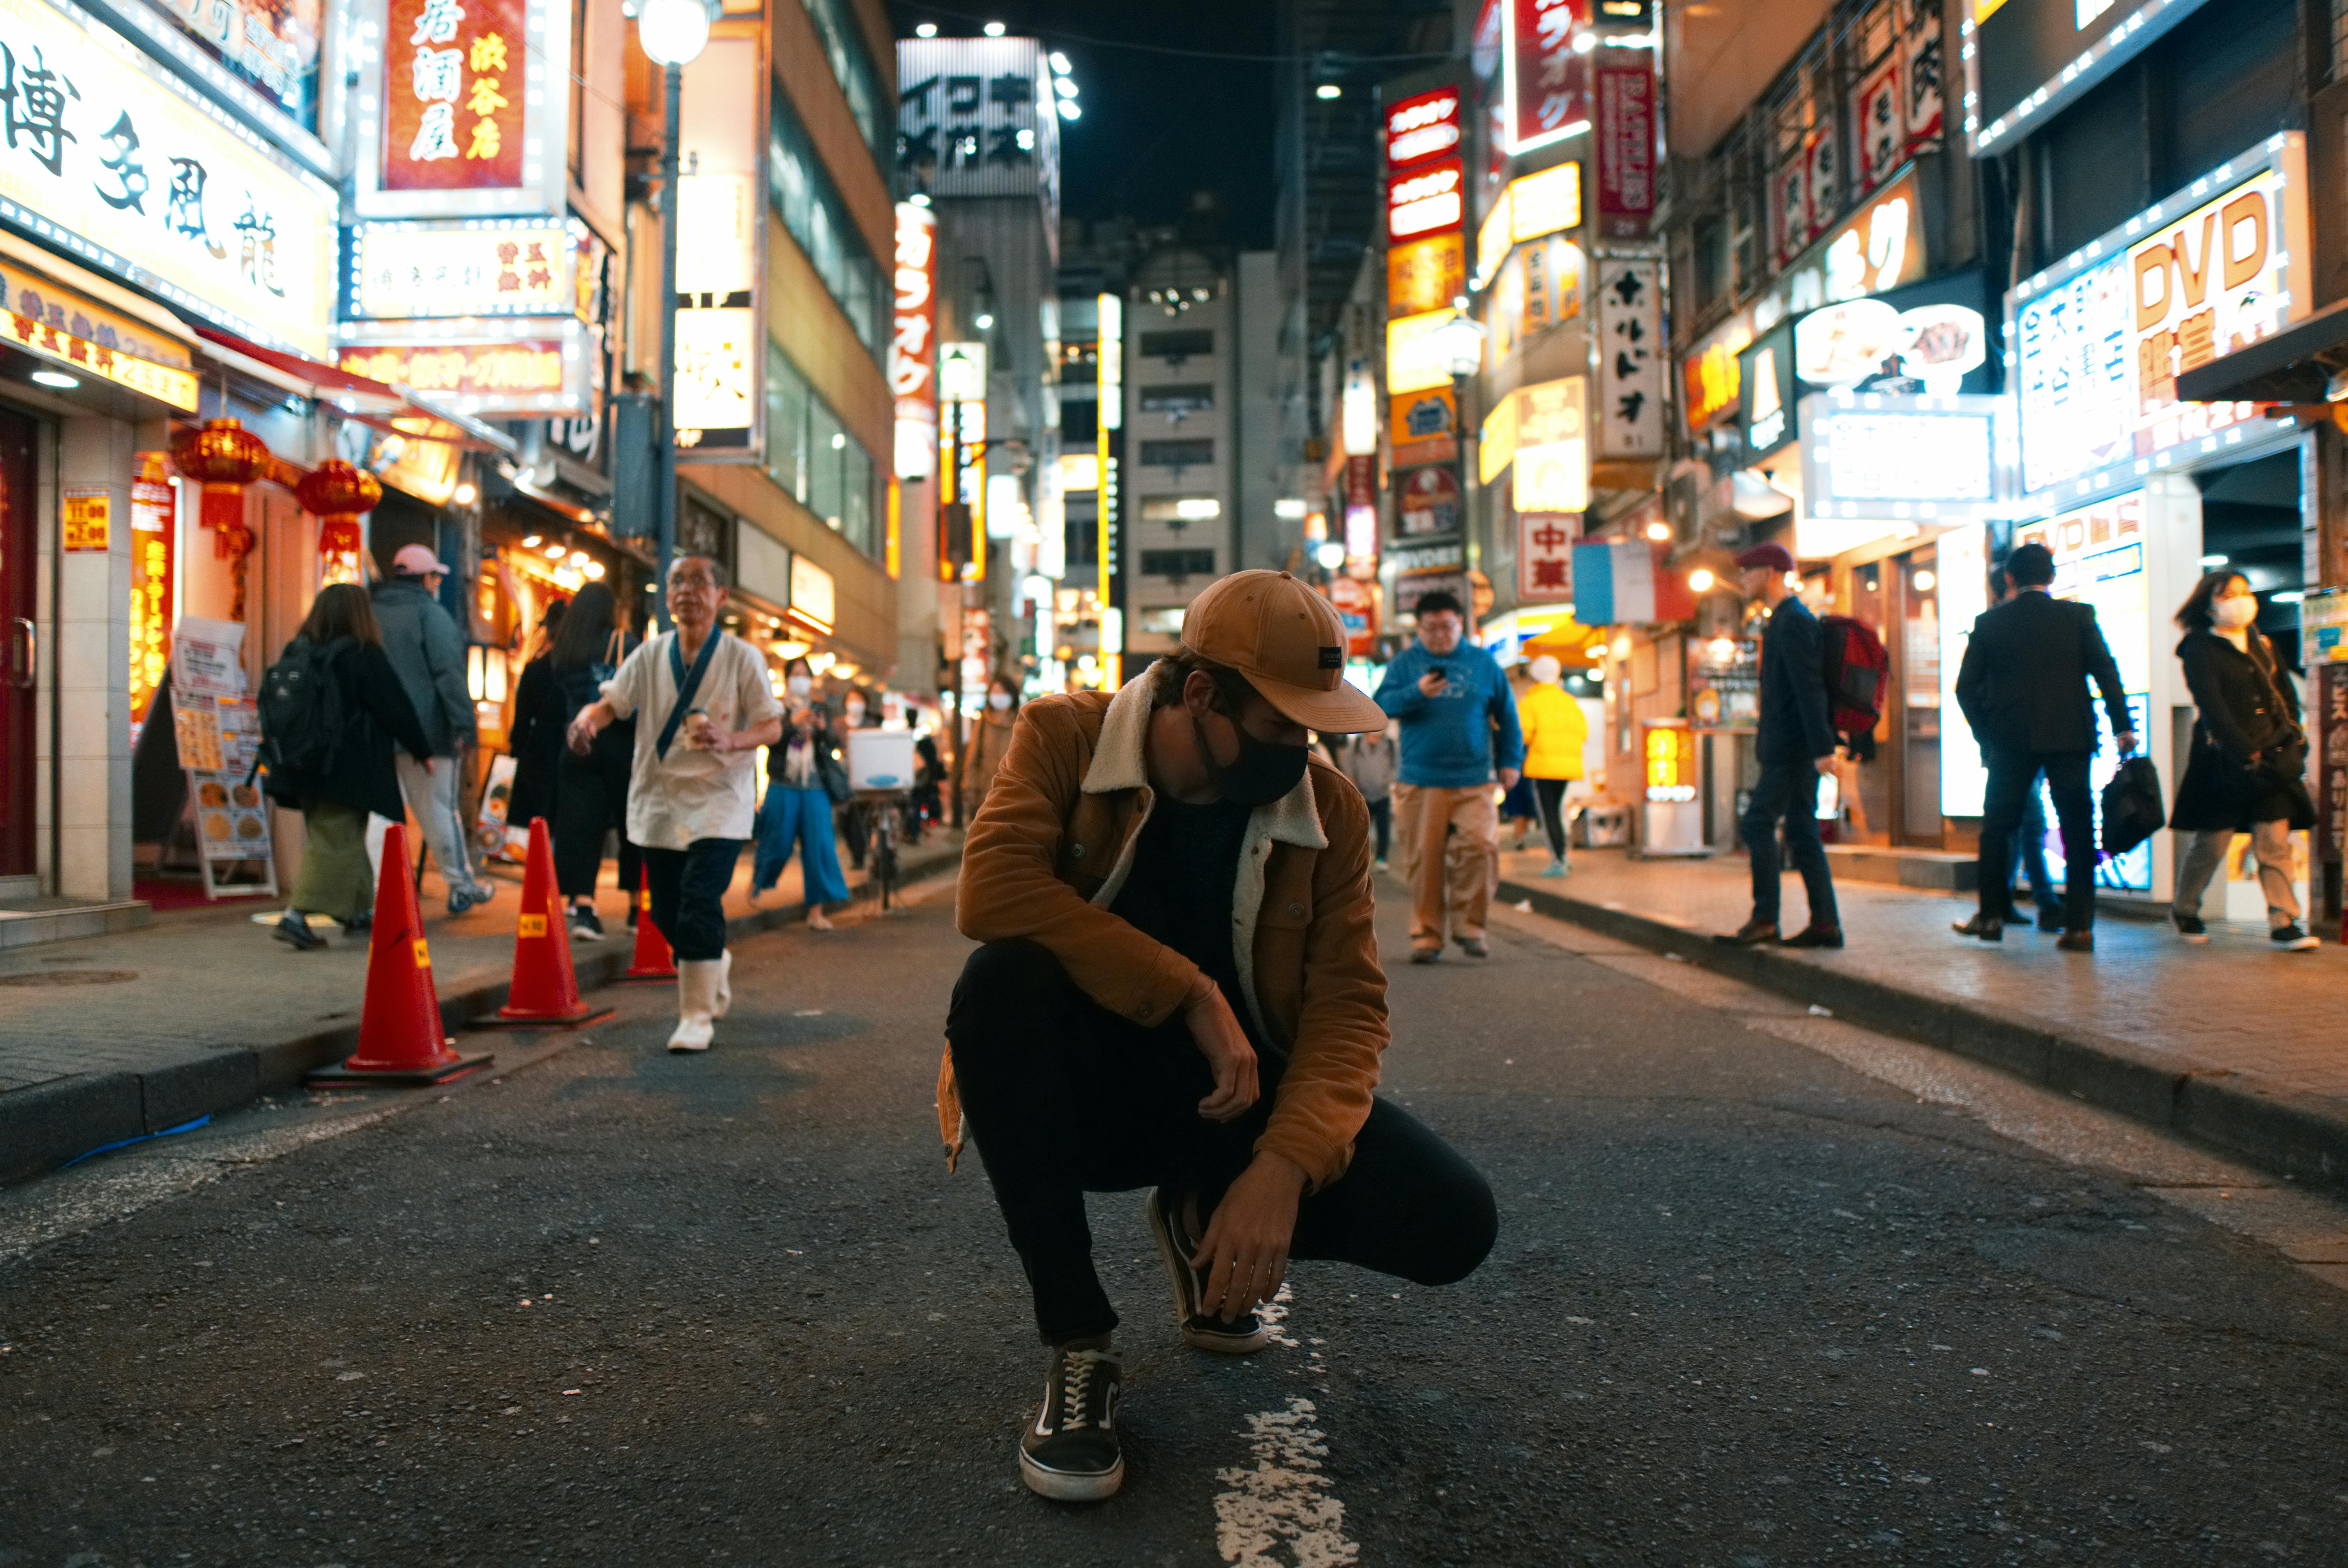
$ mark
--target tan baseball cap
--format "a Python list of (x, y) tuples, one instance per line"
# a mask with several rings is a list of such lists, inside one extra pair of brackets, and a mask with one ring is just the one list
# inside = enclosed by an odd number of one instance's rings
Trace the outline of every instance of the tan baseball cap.
[(1337, 733), (1383, 730), (1388, 716), (1365, 694), (1343, 680), (1347, 636), (1340, 615), (1330, 601), (1288, 572), (1249, 569), (1214, 581), (1193, 600), (1184, 615), (1181, 642), (1194, 655), (1236, 670), (1284, 716), (1316, 731)]

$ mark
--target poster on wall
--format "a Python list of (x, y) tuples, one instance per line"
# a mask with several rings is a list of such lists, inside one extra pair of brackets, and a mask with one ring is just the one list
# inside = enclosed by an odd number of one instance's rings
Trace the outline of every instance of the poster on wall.
[(1596, 262), (1597, 357), (1596, 456), (1600, 458), (1643, 459), (1662, 456), (1664, 438), (1664, 399), (1660, 261), (1654, 259), (1601, 258)]
[(2178, 403), (2176, 376), (2277, 333), (2310, 310), (2310, 248), (2302, 137), (2283, 132), (2078, 252), (2096, 259), (2049, 270), (2022, 282), (2009, 296), (2024, 491), (2038, 492), (2131, 465), (2260, 418), (2250, 403)]

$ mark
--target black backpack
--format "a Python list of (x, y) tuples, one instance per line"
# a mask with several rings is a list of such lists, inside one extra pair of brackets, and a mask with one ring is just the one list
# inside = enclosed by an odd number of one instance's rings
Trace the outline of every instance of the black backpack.
[(345, 692), (337, 667), (346, 639), (321, 647), (306, 638), (296, 638), (264, 673), (256, 702), (263, 733), (258, 763), (280, 785), (296, 779), (316, 779), (331, 772), (347, 725)]

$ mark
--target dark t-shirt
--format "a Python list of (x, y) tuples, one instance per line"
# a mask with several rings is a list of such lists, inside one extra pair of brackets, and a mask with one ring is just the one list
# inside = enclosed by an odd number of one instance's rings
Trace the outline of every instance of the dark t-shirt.
[(1229, 801), (1209, 805), (1189, 805), (1160, 794), (1140, 835), (1128, 876), (1111, 908), (1120, 918), (1193, 961), (1218, 984), (1252, 1044), (1263, 1049), (1241, 989), (1233, 946), (1233, 897), (1241, 853), (1252, 809)]

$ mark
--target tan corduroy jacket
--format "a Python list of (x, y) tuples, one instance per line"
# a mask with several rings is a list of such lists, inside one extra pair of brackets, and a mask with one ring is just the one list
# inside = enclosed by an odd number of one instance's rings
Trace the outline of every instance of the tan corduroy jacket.
[[(1143, 1026), (1159, 1026), (1176, 1017), (1200, 968), (1112, 913), (1156, 798), (1148, 780), (1144, 746), (1151, 709), (1146, 674), (1110, 697), (1091, 692), (1039, 699), (1023, 707), (1010, 749), (966, 840), (957, 900), (958, 928), (975, 941), (1033, 939), (1058, 958), (1074, 982), (1104, 1008)], [(1254, 1145), (1296, 1163), (1315, 1192), (1342, 1176), (1368, 1110), (1390, 1031), (1374, 929), (1367, 810), (1357, 790), (1317, 755), (1293, 792), (1254, 811), (1241, 849), (1233, 897), (1234, 953), (1243, 996), (1228, 999), (1286, 1060), (1267, 1128)], [(941, 1129), (951, 1151), (959, 1151), (963, 1129), (949, 1057), (940, 1077)]]

